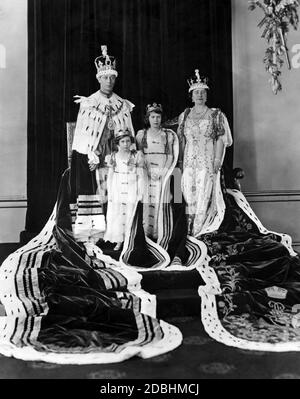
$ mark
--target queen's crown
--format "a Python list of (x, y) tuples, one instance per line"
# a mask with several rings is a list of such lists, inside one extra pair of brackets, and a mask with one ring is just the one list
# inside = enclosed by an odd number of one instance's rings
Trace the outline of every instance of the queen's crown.
[(195, 74), (194, 76), (187, 80), (189, 87), (189, 91), (192, 91), (196, 89), (209, 89), (208, 84), (208, 78), (204, 77), (200, 77), (199, 70), (197, 69), (195, 69)]

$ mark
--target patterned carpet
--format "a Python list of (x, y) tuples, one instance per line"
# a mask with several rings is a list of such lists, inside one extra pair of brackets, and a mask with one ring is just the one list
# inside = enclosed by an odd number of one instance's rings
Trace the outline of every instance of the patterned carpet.
[[(225, 346), (214, 341), (204, 332), (199, 316), (178, 317), (166, 318), (167, 321), (179, 327), (183, 333), (184, 339), (183, 345), (172, 352), (151, 359), (145, 360), (134, 358), (119, 364), (76, 366), (57, 365), (38, 362), (27, 362), (0, 356), (0, 379), (79, 379), (108, 380), (113, 379), (117, 380), (130, 379), (211, 379), (300, 379), (300, 353), (276, 353), (249, 351), (237, 349)], [(16, 248), (14, 244), (2, 244), (0, 248), (0, 263), (6, 255)]]
[(300, 379), (300, 353), (279, 353), (255, 352), (231, 348), (217, 343), (208, 337), (203, 330), (199, 318), (193, 317), (168, 319), (182, 330), (184, 337), (183, 345), (174, 351), (148, 360), (131, 359), (123, 363), (103, 365), (71, 366), (49, 364), (40, 362), (26, 362), (0, 356), (0, 379), (7, 379), (115, 379), (235, 379)]

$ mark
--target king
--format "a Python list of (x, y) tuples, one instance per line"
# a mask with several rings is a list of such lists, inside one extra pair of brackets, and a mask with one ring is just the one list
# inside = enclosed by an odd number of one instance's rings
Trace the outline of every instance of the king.
[(100, 85), (100, 89), (88, 97), (76, 96), (75, 102), (80, 104), (73, 140), (70, 176), (70, 189), (71, 195), (70, 204), (73, 216), (73, 233), (78, 242), (95, 241), (101, 237), (105, 230), (105, 220), (103, 212), (103, 207), (106, 201), (104, 158), (112, 152), (115, 133), (121, 130), (129, 130), (134, 136), (134, 131), (131, 118), (131, 113), (134, 106), (131, 102), (122, 98), (113, 92), (114, 86), (118, 75), (115, 57), (108, 55), (107, 45), (101, 46), (102, 55), (96, 58), (94, 62), (96, 67), (96, 77)]

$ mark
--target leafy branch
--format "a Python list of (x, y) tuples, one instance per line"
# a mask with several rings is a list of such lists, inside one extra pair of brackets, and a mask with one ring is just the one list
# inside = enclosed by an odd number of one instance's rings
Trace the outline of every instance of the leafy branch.
[(258, 8), (262, 9), (265, 15), (258, 25), (259, 28), (264, 28), (261, 37), (266, 39), (269, 46), (267, 48), (263, 60), (267, 72), (271, 74), (270, 82), (274, 95), (283, 88), (279, 79), (281, 71), (285, 59), (288, 69), (291, 69), (291, 65), (288, 50), (286, 43), (286, 36), (289, 31), (289, 26), (292, 26), (296, 30), (298, 26), (299, 20), (297, 9), (300, 3), (296, 0), (265, 0), (261, 1), (249, 0), (249, 10), (253, 11), (254, 9)]

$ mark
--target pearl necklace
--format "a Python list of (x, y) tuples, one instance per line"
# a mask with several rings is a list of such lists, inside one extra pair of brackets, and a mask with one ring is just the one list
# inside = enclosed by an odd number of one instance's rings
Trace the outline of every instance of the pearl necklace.
[(194, 117), (198, 118), (200, 119), (204, 117), (208, 110), (208, 107), (206, 107), (203, 111), (199, 112), (196, 112), (194, 107), (193, 109), (193, 113)]

